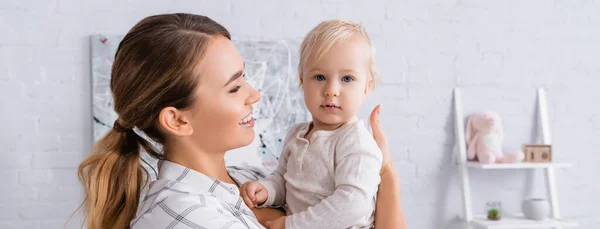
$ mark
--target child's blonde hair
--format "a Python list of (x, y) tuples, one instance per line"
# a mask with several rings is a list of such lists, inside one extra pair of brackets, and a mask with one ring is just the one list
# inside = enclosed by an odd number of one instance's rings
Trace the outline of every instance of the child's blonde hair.
[[(308, 65), (321, 60), (322, 57), (339, 41), (352, 39), (358, 36), (363, 38), (371, 48), (370, 59), (370, 71), (372, 79), (370, 86), (373, 89), (378, 82), (380, 73), (375, 63), (374, 50), (370, 39), (366, 31), (362, 25), (347, 20), (339, 19), (323, 21), (319, 24), (308, 33), (302, 43), (300, 49), (300, 58), (298, 68), (299, 77), (302, 78)], [(300, 85), (302, 85), (302, 80), (300, 80)]]

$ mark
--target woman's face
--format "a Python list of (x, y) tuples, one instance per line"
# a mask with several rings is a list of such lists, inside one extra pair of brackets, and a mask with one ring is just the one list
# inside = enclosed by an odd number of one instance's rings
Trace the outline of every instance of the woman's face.
[(244, 78), (244, 62), (231, 40), (221, 36), (217, 36), (211, 39), (210, 43), (205, 52), (204, 56), (197, 67), (197, 72), (199, 77), (197, 87), (194, 93), (195, 98), (190, 120), (193, 130), (192, 139), (201, 147), (210, 151), (223, 152), (251, 144), (255, 136), (253, 128), (254, 122), (252, 115), (252, 105), (260, 100), (261, 96)]

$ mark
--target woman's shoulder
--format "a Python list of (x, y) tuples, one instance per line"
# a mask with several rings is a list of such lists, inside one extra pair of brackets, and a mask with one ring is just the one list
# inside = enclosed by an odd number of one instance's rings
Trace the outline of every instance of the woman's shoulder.
[[(243, 205), (236, 185), (223, 182), (175, 163), (167, 161), (162, 161), (159, 167), (159, 175), (157, 180), (152, 181), (142, 197), (136, 218), (131, 224), (132, 228), (179, 228), (175, 224), (193, 228), (261, 228), (249, 209)], [(249, 227), (250, 223), (257, 227)]]
[(162, 187), (158, 193), (150, 193), (142, 200), (143, 205), (140, 209), (136, 218), (131, 224), (132, 229), (139, 228), (172, 228), (172, 224), (182, 224), (192, 228), (222, 228), (226, 227), (230, 224), (241, 224), (238, 226), (244, 226), (240, 220), (236, 218), (227, 195), (222, 195), (218, 193), (212, 193), (208, 191), (192, 192), (187, 191), (183, 186), (187, 184), (175, 181), (168, 181), (165, 183), (160, 183)]
[(240, 224), (241, 227), (243, 222), (240, 222), (226, 209), (222, 207), (217, 198), (207, 195), (198, 194), (196, 195), (188, 195), (183, 194), (179, 195), (172, 195), (156, 203), (136, 218), (131, 225), (131, 229), (142, 228), (173, 228), (174, 224), (182, 224), (191, 228), (223, 228), (230, 224)]
[(177, 218), (179, 217), (181, 222), (187, 222), (188, 226), (195, 228), (202, 228), (207, 226), (201, 225), (197, 222), (197, 214), (207, 214), (212, 211), (218, 213), (221, 205), (217, 199), (208, 193), (193, 193), (182, 190), (181, 183), (176, 181), (171, 181), (157, 180), (152, 183), (152, 187), (141, 200), (140, 208), (136, 217), (131, 223), (132, 228), (165, 228)]
[[(149, 189), (145, 191), (141, 197), (140, 207), (149, 210), (158, 206), (166, 205), (172, 208), (183, 208), (195, 205), (202, 205), (209, 206), (213, 205), (217, 206), (220, 204), (217, 196), (208, 191), (210, 187), (203, 187), (208, 185), (186, 183), (176, 180), (167, 180), (159, 179), (152, 182)], [(202, 187), (195, 187), (201, 185)]]

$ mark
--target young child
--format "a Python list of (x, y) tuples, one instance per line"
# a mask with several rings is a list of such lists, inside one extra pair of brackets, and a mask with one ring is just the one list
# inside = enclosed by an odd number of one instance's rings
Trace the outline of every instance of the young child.
[(278, 167), (270, 176), (263, 180), (248, 182), (241, 187), (241, 193), (248, 206), (259, 207), (287, 205), (287, 215), (269, 223), (268, 228), (306, 229), (329, 228), (372, 228), (374, 221), (375, 199), (380, 179), (379, 171), (382, 165), (382, 153), (363, 122), (355, 116), (362, 103), (376, 83), (378, 74), (374, 61), (371, 42), (366, 32), (360, 25), (342, 20), (329, 20), (321, 23), (309, 32), (301, 46), (299, 69), (300, 82), (304, 95), (305, 103), (312, 116), (312, 122), (298, 124), (290, 130), (285, 140)]

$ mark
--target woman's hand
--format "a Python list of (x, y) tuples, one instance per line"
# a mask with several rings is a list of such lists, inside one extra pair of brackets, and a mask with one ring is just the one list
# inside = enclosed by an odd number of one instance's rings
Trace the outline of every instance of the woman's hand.
[(387, 139), (381, 127), (379, 117), (381, 109), (381, 105), (377, 105), (371, 114), (370, 118), (370, 122), (374, 138), (382, 152), (383, 163), (380, 174), (381, 178), (381, 182), (378, 190), (375, 215), (375, 228), (381, 228), (386, 229), (391, 228), (402, 229), (406, 229), (406, 223), (400, 200), (400, 194), (399, 177), (391, 160), (391, 156)]
[(380, 125), (380, 121), (379, 116), (381, 109), (381, 105), (377, 105), (373, 110), (370, 116), (370, 123), (372, 130), (374, 139), (378, 145), (382, 152), (382, 156), (383, 160), (382, 167), (380, 172), (381, 174), (390, 169), (394, 169), (391, 160), (391, 156), (388, 143), (387, 138)]

